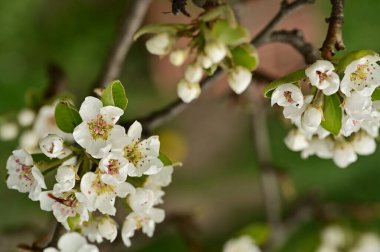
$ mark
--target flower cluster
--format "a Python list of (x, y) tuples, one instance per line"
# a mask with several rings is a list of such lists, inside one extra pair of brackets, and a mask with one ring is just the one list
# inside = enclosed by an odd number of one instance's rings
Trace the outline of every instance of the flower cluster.
[[(55, 118), (59, 127), (74, 139), (75, 143), (68, 142), (62, 137), (55, 134), (48, 134), (39, 143), (40, 153), (30, 153), (23, 149), (15, 150), (9, 158), (6, 166), (8, 173), (7, 183), (8, 187), (23, 193), (29, 193), (29, 198), (35, 201), (39, 201), (42, 210), (51, 211), (55, 217), (67, 230), (77, 232), (87, 237), (89, 241), (99, 243), (105, 240), (114, 241), (118, 233), (118, 225), (112, 217), (116, 214), (115, 200), (119, 199), (125, 203), (129, 212), (122, 227), (122, 238), (127, 246), (131, 245), (130, 239), (136, 230), (140, 229), (151, 238), (156, 224), (162, 222), (165, 216), (164, 210), (155, 207), (163, 202), (162, 198), (165, 194), (162, 188), (170, 184), (173, 171), (172, 163), (160, 151), (160, 142), (158, 136), (152, 136), (146, 139), (142, 139), (142, 126), (139, 122), (135, 121), (126, 132), (123, 126), (117, 125), (119, 118), (123, 115), (125, 106), (116, 106), (108, 104), (122, 104), (121, 94), (116, 95), (110, 100), (107, 92), (117, 92), (112, 89), (106, 90), (102, 100), (94, 97), (87, 97), (77, 112), (69, 101), (59, 101), (55, 110)], [(55, 179), (53, 187), (48, 190), (45, 181), (45, 175), (51, 172), (55, 172)], [(72, 238), (84, 246), (84, 238), (75, 233), (67, 235), (68, 239)], [(91, 245), (88, 249), (67, 250), (64, 245), (57, 244), (61, 251), (96, 251)]]
[(373, 252), (380, 251), (380, 238), (377, 234), (369, 232), (354, 234), (359, 237), (353, 237), (352, 230), (345, 230), (341, 227), (337, 225), (329, 226), (324, 229), (321, 234), (321, 243), (315, 252), (337, 252), (341, 251), (356, 252)]
[(376, 146), (375, 139), (378, 135), (380, 124), (380, 106), (377, 89), (380, 85), (380, 67), (377, 63), (380, 59), (378, 55), (373, 53), (358, 57), (356, 52), (355, 57), (351, 55), (341, 60), (337, 67), (329, 61), (319, 60), (304, 70), (299, 71), (277, 82), (271, 97), (271, 105), (277, 104), (283, 108), (283, 115), (295, 125), (294, 129), (290, 131), (285, 140), (286, 145), (293, 151), (300, 151), (303, 158), (315, 155), (321, 158), (331, 158), (337, 166), (344, 168), (357, 160), (357, 155), (369, 155), (375, 152)]
[[(146, 42), (146, 48), (151, 54), (162, 56), (170, 54), (169, 59), (174, 66), (181, 66), (189, 58), (190, 63), (186, 68), (182, 79), (178, 82), (177, 91), (178, 95), (184, 102), (188, 103), (197, 98), (201, 92), (200, 82), (205, 72), (212, 75), (219, 66), (228, 73), (228, 84), (235, 93), (240, 94), (245, 90), (251, 82), (252, 76), (252, 71), (256, 69), (258, 59), (256, 50), (249, 42), (250, 37), (248, 31), (237, 23), (232, 11), (227, 5), (221, 5), (202, 14), (195, 21), (188, 25), (168, 24), (147, 26), (140, 29), (137, 33), (135, 39), (145, 33), (155, 33), (155, 35)], [(172, 49), (176, 42), (183, 37), (190, 38), (189, 44), (184, 47)]]

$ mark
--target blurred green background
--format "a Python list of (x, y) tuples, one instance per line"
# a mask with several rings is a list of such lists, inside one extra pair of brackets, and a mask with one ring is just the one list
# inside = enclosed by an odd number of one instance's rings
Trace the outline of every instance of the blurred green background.
[[(253, 152), (250, 114), (247, 109), (234, 106), (227, 95), (214, 95), (207, 91), (205, 96), (191, 104), (188, 109), (176, 119), (165, 124), (156, 133), (161, 135), (163, 152), (185, 163), (183, 167), (176, 169), (173, 183), (167, 190), (164, 207), (169, 213), (189, 214), (195, 223), (194, 236), (210, 251), (219, 251), (226, 240), (235, 235), (248, 224), (261, 223), (265, 220), (258, 177), (259, 172)], [(25, 93), (32, 88), (42, 93), (48, 82), (46, 67), (51, 61), (60, 66), (66, 74), (69, 91), (78, 95), (77, 103), (87, 95), (90, 86), (96, 79), (116, 34), (119, 21), (127, 1), (115, 0), (102, 1), (98, 0), (67, 1), (47, 0), (20, 0), (16, 1), (0, 1), (0, 114), (8, 115), (25, 106)], [(338, 169), (330, 160), (323, 160), (313, 157), (303, 161), (297, 153), (290, 152), (282, 142), (287, 130), (271, 111), (269, 121), (271, 145), (275, 164), (286, 177), (293, 196), (301, 197), (313, 191), (323, 203), (360, 205), (367, 209), (380, 208), (380, 149), (373, 155), (359, 158), (357, 162), (345, 169)], [(26, 195), (7, 189), (3, 181), (0, 185), (0, 251), (8, 251), (17, 243), (29, 243), (51, 230), (52, 214), (39, 210), (39, 204), (28, 199)], [(133, 119), (162, 107), (176, 97), (175, 83), (161, 91), (151, 74), (153, 67), (143, 41), (137, 41), (129, 52), (120, 80), (125, 84), (130, 104), (124, 119)], [(379, 18), (380, 0), (346, 1), (344, 31), (344, 39), (348, 51), (359, 49), (371, 49), (380, 52)], [(187, 251), (186, 242), (177, 224), (164, 223), (157, 231), (154, 237), (149, 239), (138, 236), (133, 241), (134, 245), (130, 250), (119, 246), (114, 251)], [(320, 227), (324, 224), (317, 219), (301, 226), (282, 251), (313, 251), (318, 243)], [(326, 29), (324, 18), (328, 16), (330, 11), (329, 1), (323, 0), (312, 7), (322, 31)], [(17, 146), (16, 142), (0, 142), (0, 174), (4, 179), (6, 159)], [(376, 230), (380, 228), (376, 213), (370, 221), (354, 222), (350, 216), (342, 216), (342, 221)], [(158, 15), (170, 8), (170, 2), (165, 0), (153, 0), (162, 2), (163, 10), (156, 11)], [(319, 46), (320, 38), (314, 45)], [(271, 1), (278, 5), (280, 1)]]

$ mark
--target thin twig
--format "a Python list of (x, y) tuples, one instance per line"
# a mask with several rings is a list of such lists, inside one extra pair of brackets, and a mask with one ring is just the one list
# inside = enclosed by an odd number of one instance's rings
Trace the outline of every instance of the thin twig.
[(250, 95), (252, 102), (252, 108), (253, 112), (252, 119), (253, 141), (256, 154), (256, 158), (258, 166), (261, 170), (261, 186), (265, 211), (268, 223), (271, 229), (271, 234), (269, 240), (266, 245), (265, 249), (269, 251), (283, 240), (284, 234), (281, 217), (282, 209), (282, 200), (277, 175), (272, 165), (272, 161), (269, 137), (267, 123), (267, 117), (266, 108), (262, 98), (258, 96), (255, 86), (250, 87), (251, 94)]
[(128, 5), (122, 19), (123, 21), (120, 27), (117, 38), (102, 69), (97, 81), (94, 84), (92, 88), (104, 87), (110, 82), (118, 78), (120, 74), (126, 55), (130, 48), (132, 44), (133, 40), (133, 35), (137, 30), (140, 26), (145, 16), (146, 12), (151, 0), (135, 0), (132, 5), (133, 6)]
[(327, 33), (326, 38), (322, 46), (321, 51), (322, 58), (327, 59), (331, 59), (334, 55), (335, 50), (339, 51), (345, 49), (345, 46), (343, 40), (342, 33), (342, 29), (344, 14), (343, 15), (344, 4), (344, 0), (330, 0), (332, 5), (332, 10), (330, 18), (326, 19), (329, 24)]
[(303, 6), (307, 4), (311, 4), (315, 2), (315, 0), (296, 0), (290, 3), (289, 4), (288, 0), (283, 0), (281, 3), (281, 7), (279, 11), (271, 20), (256, 36), (253, 40), (252, 43), (253, 44), (257, 47), (261, 45), (266, 42), (270, 39), (270, 31), (274, 29), (284, 18), (292, 12)]
[[(186, 108), (188, 104), (182, 102), (179, 98), (171, 103), (147, 116), (129, 121), (124, 125), (128, 126), (132, 121), (137, 120), (141, 122), (144, 128), (150, 131), (155, 128), (162, 124), (171, 118), (175, 116), (181, 112)], [(282, 1), (281, 7), (279, 11), (273, 18), (251, 42), (254, 46), (258, 47), (267, 41), (270, 37), (271, 30), (282, 20), (293, 11), (297, 9), (303, 5), (313, 3), (315, 0), (296, 0), (289, 4), (288, 1)], [(218, 69), (212, 76), (208, 77), (201, 82), (202, 89), (211, 86), (216, 78), (223, 72), (221, 69)]]
[(312, 44), (305, 41), (301, 30), (295, 29), (291, 31), (283, 30), (273, 32), (270, 36), (268, 42), (277, 42), (288, 43), (294, 48), (303, 56), (306, 63), (309, 64), (314, 63), (319, 57), (319, 53), (318, 51)]

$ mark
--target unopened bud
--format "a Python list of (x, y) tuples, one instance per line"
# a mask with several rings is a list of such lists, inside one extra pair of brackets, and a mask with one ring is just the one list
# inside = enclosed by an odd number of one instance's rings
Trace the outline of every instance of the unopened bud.
[(252, 78), (252, 73), (247, 69), (243, 67), (239, 66), (238, 66), (229, 73), (228, 78), (228, 82), (231, 88), (236, 94), (240, 94), (245, 91), (251, 82)]
[(172, 38), (166, 33), (161, 33), (159, 34), (158, 34), (153, 37), (146, 42), (146, 47), (148, 51), (152, 54), (157, 55), (166, 55), (170, 51), (172, 44)]
[(188, 103), (195, 99), (200, 95), (201, 91), (201, 89), (198, 83), (191, 83), (183, 79), (178, 83), (177, 90), (178, 95), (184, 102)]

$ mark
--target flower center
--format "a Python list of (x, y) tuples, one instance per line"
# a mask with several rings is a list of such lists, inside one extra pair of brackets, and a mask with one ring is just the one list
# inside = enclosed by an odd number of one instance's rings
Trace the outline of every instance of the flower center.
[(124, 157), (128, 160), (135, 165), (141, 160), (143, 156), (141, 152), (137, 147), (137, 142), (136, 142), (134, 143), (133, 143), (124, 147)]
[(33, 180), (32, 169), (33, 165), (27, 165), (23, 163), (18, 159), (15, 160), (15, 161), (20, 167), (16, 169), (16, 173), (17, 171), (19, 174), (19, 180), (24, 179), (28, 181), (32, 181)]
[(114, 159), (110, 159), (108, 162), (107, 169), (107, 173), (111, 175), (118, 174), (119, 174), (119, 170), (120, 162), (118, 160)]
[(318, 71), (316, 72), (319, 77), (319, 79), (321, 82), (327, 79), (328, 78), (327, 71), (324, 72)]
[(88, 123), (88, 125), (90, 132), (91, 135), (94, 140), (100, 139), (107, 140), (111, 131), (113, 127), (113, 125), (108, 124), (103, 118), (102, 116), (98, 114), (96, 118), (97, 119), (95, 119)]
[(96, 180), (93, 181), (92, 186), (92, 187), (98, 195), (105, 193), (110, 193), (115, 191), (113, 186), (106, 184), (101, 181), (99, 176), (97, 176)]
[(370, 71), (367, 64), (360, 64), (356, 67), (358, 68), (350, 75), (350, 79), (352, 82), (355, 81), (365, 81), (367, 80), (367, 76)]

